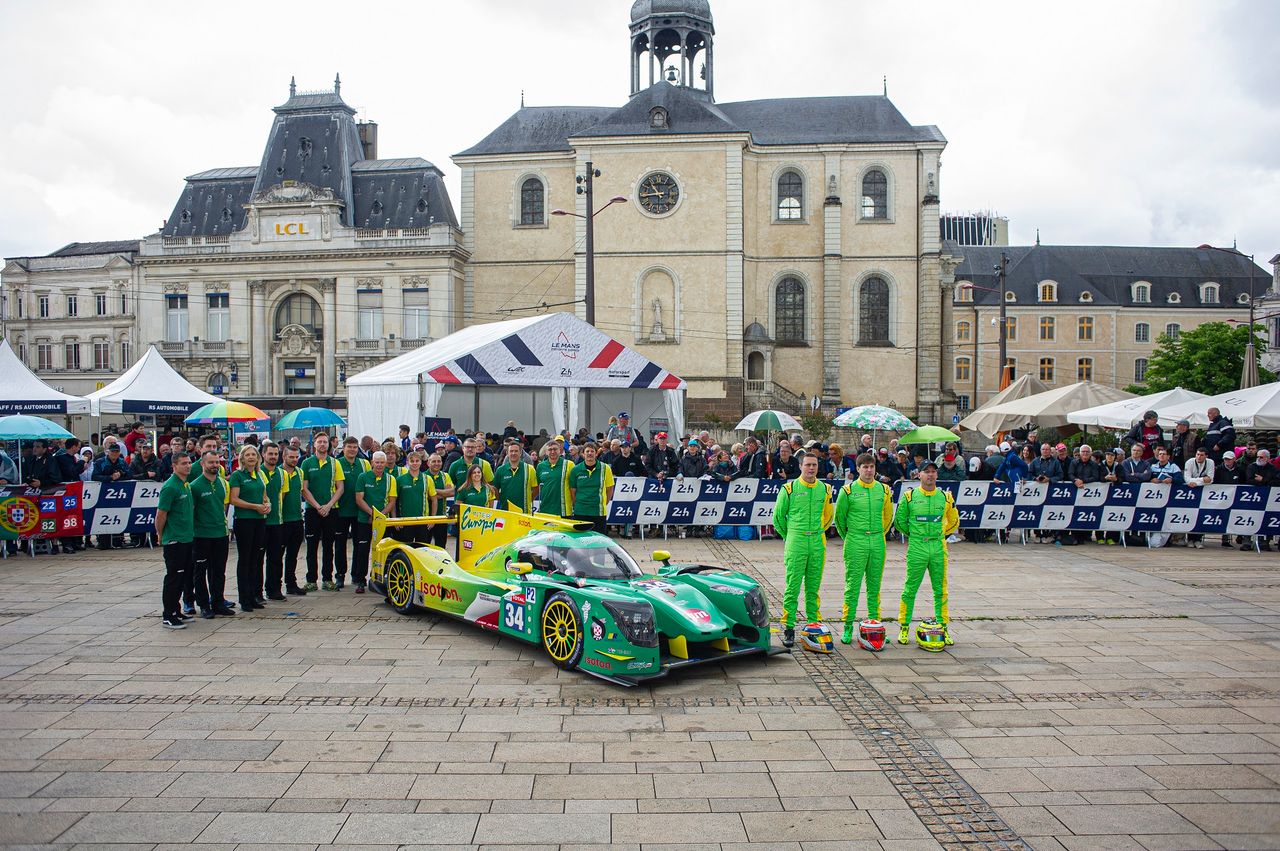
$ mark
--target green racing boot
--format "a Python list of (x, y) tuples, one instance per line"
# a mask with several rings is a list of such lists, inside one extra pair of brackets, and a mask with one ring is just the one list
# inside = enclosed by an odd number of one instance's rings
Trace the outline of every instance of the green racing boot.
[(843, 644), (848, 645), (852, 643), (853, 639), (853, 625), (847, 622), (842, 633), (841, 640)]
[(910, 638), (910, 626), (908, 622), (901, 625), (898, 637), (898, 643), (901, 645), (908, 645)]

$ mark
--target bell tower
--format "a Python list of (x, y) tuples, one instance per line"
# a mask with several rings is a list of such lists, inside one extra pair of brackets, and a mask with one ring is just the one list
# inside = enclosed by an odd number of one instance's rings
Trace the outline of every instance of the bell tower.
[(630, 37), (631, 63), (631, 96), (663, 80), (673, 85), (700, 90), (713, 98), (713, 45), (714, 27), (708, 0), (635, 0), (631, 10)]

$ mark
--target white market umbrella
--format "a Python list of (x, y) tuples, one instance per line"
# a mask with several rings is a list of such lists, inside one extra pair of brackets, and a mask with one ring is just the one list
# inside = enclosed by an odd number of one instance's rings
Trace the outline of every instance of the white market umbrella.
[(1128, 429), (1140, 421), (1143, 413), (1149, 410), (1158, 410), (1166, 406), (1189, 404), (1205, 398), (1203, 394), (1177, 387), (1170, 390), (1130, 399), (1107, 403), (1073, 412), (1067, 415), (1068, 422), (1079, 425), (1092, 426), (1114, 429)]
[(1192, 402), (1157, 409), (1160, 425), (1171, 425), (1182, 419), (1188, 420), (1192, 426), (1204, 427), (1208, 425), (1207, 409), (1216, 407), (1239, 428), (1267, 430), (1280, 429), (1280, 381), (1263, 385), (1201, 398)]
[(784, 412), (768, 409), (753, 412), (745, 417), (735, 426), (735, 430), (766, 431), (802, 430), (801, 424), (792, 416)]
[(1059, 427), (1069, 425), (1068, 414), (1075, 411), (1111, 402), (1134, 398), (1134, 394), (1089, 381), (1084, 381), (995, 405), (985, 405), (964, 419), (960, 426), (991, 436), (1020, 427), (1031, 421), (1038, 427)]

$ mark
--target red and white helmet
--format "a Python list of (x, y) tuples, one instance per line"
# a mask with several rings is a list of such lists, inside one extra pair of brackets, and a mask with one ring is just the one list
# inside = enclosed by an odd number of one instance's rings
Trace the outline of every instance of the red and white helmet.
[(874, 652), (881, 652), (885, 646), (886, 632), (884, 625), (877, 619), (868, 619), (860, 622), (859, 627), (858, 644), (862, 649)]

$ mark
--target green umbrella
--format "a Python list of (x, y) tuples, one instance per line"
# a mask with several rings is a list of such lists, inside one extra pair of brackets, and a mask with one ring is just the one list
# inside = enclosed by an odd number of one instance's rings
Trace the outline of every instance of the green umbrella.
[(838, 427), (876, 431), (880, 430), (904, 432), (916, 428), (915, 424), (903, 414), (890, 407), (878, 405), (862, 405), (843, 412), (834, 419), (833, 424)]
[(926, 425), (911, 431), (899, 438), (899, 443), (903, 445), (910, 444), (923, 444), (943, 442), (952, 442), (958, 440), (957, 436), (952, 431), (938, 426)]
[(768, 409), (753, 412), (745, 417), (735, 426), (735, 430), (765, 431), (802, 430), (800, 423), (792, 416), (784, 412)]

